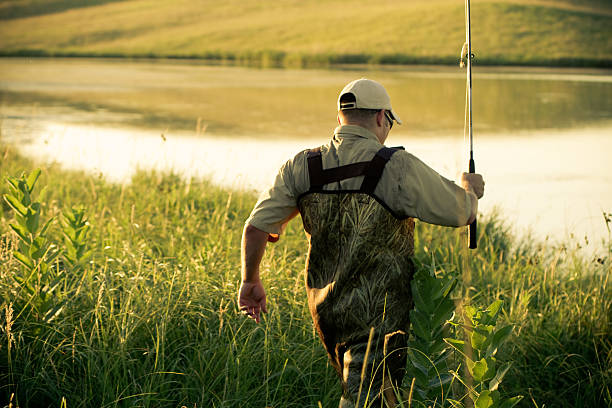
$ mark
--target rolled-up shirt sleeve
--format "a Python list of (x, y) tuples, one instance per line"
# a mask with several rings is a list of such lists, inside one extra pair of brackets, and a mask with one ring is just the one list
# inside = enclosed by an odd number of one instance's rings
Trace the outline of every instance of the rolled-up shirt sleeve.
[(402, 217), (414, 217), (428, 223), (445, 226), (457, 227), (466, 225), (472, 211), (472, 199), (466, 191), (452, 181), (445, 178), (412, 154), (403, 151), (395, 154), (388, 164), (390, 172), (391, 180), (388, 184), (389, 188), (383, 194), (389, 197), (390, 206)]
[(246, 223), (252, 225), (258, 229), (273, 235), (280, 235), (284, 227), (294, 213), (297, 207), (296, 198), (292, 191), (293, 178), (290, 171), (291, 161), (287, 161), (279, 170), (271, 187), (263, 191), (260, 196)]

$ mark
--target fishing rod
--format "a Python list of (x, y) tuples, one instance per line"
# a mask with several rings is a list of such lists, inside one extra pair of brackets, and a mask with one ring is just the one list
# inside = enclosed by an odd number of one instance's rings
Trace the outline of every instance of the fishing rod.
[[(469, 173), (475, 173), (475, 164), (473, 156), (473, 133), (472, 96), (472, 60), (474, 56), (471, 51), (470, 0), (465, 0), (466, 39), (461, 52), (461, 59), (460, 66), (464, 68), (465, 64), (463, 59), (467, 54), (467, 83), (466, 92), (467, 106), (465, 118), (469, 121), (469, 142), (470, 148), (469, 169)], [(477, 248), (477, 223), (476, 219), (469, 225), (469, 248), (473, 249)], [(464, 120), (464, 139), (465, 141), (466, 125)]]

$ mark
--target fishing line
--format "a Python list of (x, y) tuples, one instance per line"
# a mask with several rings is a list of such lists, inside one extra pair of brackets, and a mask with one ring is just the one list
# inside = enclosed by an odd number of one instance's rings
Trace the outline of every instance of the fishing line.
[[(475, 173), (475, 163), (473, 157), (473, 123), (472, 100), (472, 61), (474, 56), (471, 51), (471, 27), (470, 4), (470, 0), (465, 0), (466, 43), (462, 46), (460, 67), (464, 67), (465, 65), (463, 59), (467, 54), (467, 81), (466, 85), (467, 101), (466, 112), (467, 118), (464, 118), (464, 144), (465, 142), (465, 137), (467, 124), (465, 123), (469, 121), (469, 154), (469, 173)], [(476, 219), (469, 226), (469, 248), (473, 249), (477, 248), (477, 222)]]

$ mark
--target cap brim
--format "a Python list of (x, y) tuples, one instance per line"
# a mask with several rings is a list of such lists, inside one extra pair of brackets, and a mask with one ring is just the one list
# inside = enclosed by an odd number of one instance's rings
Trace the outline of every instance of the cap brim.
[(402, 124), (402, 120), (399, 117), (392, 108), (390, 111), (390, 112), (393, 118), (397, 123), (401, 125)]

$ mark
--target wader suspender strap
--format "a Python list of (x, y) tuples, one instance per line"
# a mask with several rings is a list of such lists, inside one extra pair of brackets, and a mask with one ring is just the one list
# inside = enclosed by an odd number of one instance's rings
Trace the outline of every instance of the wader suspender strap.
[(361, 186), (361, 191), (372, 195), (383, 172), (385, 166), (392, 156), (397, 151), (393, 148), (383, 147), (376, 154), (369, 164), (366, 170), (364, 179)]
[(394, 148), (384, 147), (379, 150), (371, 161), (355, 163), (324, 170), (322, 166), (322, 160), (320, 148), (311, 149), (308, 153), (307, 157), (310, 182), (310, 191), (322, 191), (322, 187), (327, 184), (358, 176), (365, 175), (360, 191), (371, 195), (374, 191), (386, 164), (394, 153), (399, 149), (404, 149), (401, 147)]

